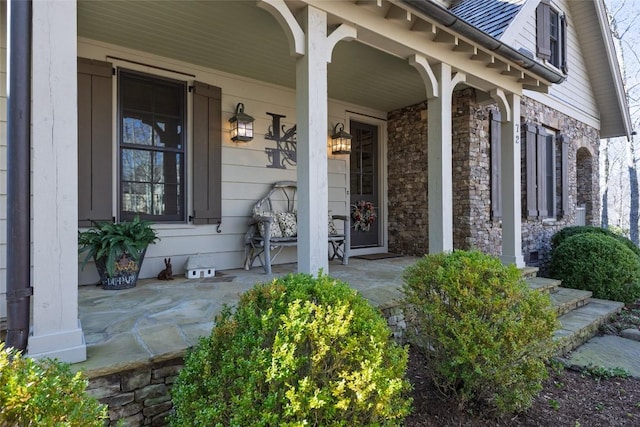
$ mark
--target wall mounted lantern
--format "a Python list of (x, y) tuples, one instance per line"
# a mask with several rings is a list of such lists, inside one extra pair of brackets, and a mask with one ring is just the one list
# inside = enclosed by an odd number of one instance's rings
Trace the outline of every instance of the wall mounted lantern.
[(331, 150), (333, 155), (340, 154), (351, 154), (351, 143), (352, 135), (344, 131), (344, 124), (340, 123), (336, 123), (333, 134), (331, 137)]
[(244, 112), (244, 103), (238, 103), (236, 107), (235, 114), (228, 120), (231, 124), (231, 140), (235, 142), (247, 142), (253, 140), (253, 126), (254, 118), (245, 113)]

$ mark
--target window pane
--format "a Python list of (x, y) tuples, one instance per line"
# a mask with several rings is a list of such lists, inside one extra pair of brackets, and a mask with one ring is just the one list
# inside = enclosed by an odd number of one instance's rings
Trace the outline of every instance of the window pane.
[(148, 114), (127, 112), (123, 112), (122, 135), (122, 144), (151, 145), (153, 132), (152, 123), (153, 123), (152, 116)]
[(182, 173), (182, 161), (183, 157), (181, 153), (171, 152), (155, 152), (153, 158), (154, 163), (153, 172), (153, 182), (157, 183), (180, 184)]
[(152, 152), (142, 150), (126, 149), (122, 149), (122, 161), (121, 165), (122, 170), (121, 174), (123, 181), (138, 182), (151, 182), (153, 177), (152, 170)]
[(147, 214), (151, 212), (151, 184), (131, 183), (122, 183), (122, 189), (123, 191), (121, 201), (122, 211), (132, 213)]
[(362, 177), (362, 192), (359, 194), (366, 195), (373, 195), (374, 193), (374, 179), (373, 174), (363, 174)]
[(121, 90), (122, 104), (128, 108), (143, 111), (152, 111), (152, 96), (153, 90), (151, 85), (147, 83), (144, 79), (134, 75), (123, 73), (121, 81)]
[(156, 117), (156, 120), (154, 130), (154, 145), (160, 147), (175, 148), (182, 149), (183, 129), (181, 120), (173, 118)]
[(183, 87), (172, 85), (166, 85), (158, 84), (154, 89), (154, 113), (162, 115), (168, 115), (176, 117), (181, 117), (183, 113), (182, 114)]
[(182, 82), (177, 82), (134, 73), (120, 72), (120, 112), (121, 121), (120, 138), (121, 217), (128, 218), (134, 213), (139, 213), (152, 220), (184, 220), (184, 190), (185, 104), (186, 85)]
[(182, 196), (179, 185), (167, 185), (158, 184), (154, 185), (153, 208), (153, 215), (182, 215), (181, 208), (183, 204), (182, 201)]

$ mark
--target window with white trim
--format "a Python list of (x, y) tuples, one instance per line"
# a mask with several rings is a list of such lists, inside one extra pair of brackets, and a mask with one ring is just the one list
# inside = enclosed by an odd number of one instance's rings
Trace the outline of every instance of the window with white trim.
[[(136, 215), (158, 222), (188, 222), (194, 224), (218, 224), (222, 221), (221, 168), (221, 88), (196, 81), (179, 81), (126, 70), (119, 71), (117, 81), (117, 97), (113, 96), (113, 79), (116, 73), (112, 63), (102, 61), (78, 58), (78, 218), (80, 227), (88, 226), (97, 221), (127, 220)], [(193, 155), (189, 165), (185, 156), (187, 144)], [(187, 139), (186, 124), (189, 120), (192, 125), (191, 135)], [(187, 117), (187, 99), (192, 102), (191, 117)], [(186, 194), (186, 179), (191, 181), (191, 194)], [(114, 120), (112, 107), (115, 99), (118, 114)], [(117, 136), (112, 136), (115, 119)], [(115, 192), (118, 206), (112, 205)], [(112, 179), (115, 169), (119, 179)]]
[(536, 10), (537, 55), (541, 59), (566, 73), (568, 72), (567, 59), (567, 26), (566, 15), (553, 7), (550, 3), (550, 0), (541, 0)]
[(185, 186), (186, 106), (186, 83), (152, 76), (135, 72), (120, 70), (118, 76), (119, 95), (118, 99), (119, 123), (118, 135), (119, 147), (119, 196), (120, 218), (124, 220), (131, 220), (135, 216), (155, 221), (185, 221)]

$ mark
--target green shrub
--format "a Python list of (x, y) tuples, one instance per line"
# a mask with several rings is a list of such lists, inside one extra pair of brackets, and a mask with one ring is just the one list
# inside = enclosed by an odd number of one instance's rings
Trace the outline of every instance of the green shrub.
[(640, 247), (636, 246), (631, 240), (624, 236), (616, 233), (610, 230), (599, 227), (589, 226), (573, 226), (569, 227), (566, 227), (557, 232), (552, 238), (551, 243), (552, 247), (552, 251), (554, 250), (568, 238), (575, 235), (589, 233), (593, 233), (607, 236), (615, 239), (622, 243), (640, 257)]
[(513, 266), (504, 266), (498, 259), (480, 252), (455, 251), (449, 254), (427, 255), (405, 271), (403, 291), (411, 340), (424, 357), (424, 363), (435, 385), (446, 395), (457, 400), (461, 407), (478, 408), (496, 414), (504, 414), (525, 409), (530, 406), (534, 397), (542, 388), (542, 382), (547, 375), (545, 363), (554, 352), (552, 335), (557, 323), (555, 314), (548, 295), (529, 289), (522, 279), (519, 270)]
[(300, 274), (261, 284), (244, 294), (234, 313), (227, 306), (218, 318), (210, 337), (202, 339), (188, 356), (172, 392), (176, 412), (170, 422), (174, 426), (399, 426), (410, 409), (411, 400), (407, 397), (410, 386), (404, 377), (408, 358), (407, 351), (390, 340), (390, 332), (385, 321), (375, 309), (346, 284), (321, 275), (317, 278)]
[(553, 251), (549, 267), (549, 272), (552, 277), (562, 280), (562, 285), (566, 287), (591, 291), (595, 298), (614, 300), (630, 303), (640, 298), (640, 258), (634, 254), (631, 250), (617, 239), (604, 235), (593, 233), (585, 233), (568, 237)]
[(36, 360), (23, 356), (13, 349), (6, 349), (4, 343), (0, 342), (0, 426), (41, 427), (67, 426), (80, 427), (103, 427), (106, 416), (106, 406), (99, 404), (98, 401), (84, 393), (87, 383), (80, 373), (72, 374), (68, 365), (52, 360)]

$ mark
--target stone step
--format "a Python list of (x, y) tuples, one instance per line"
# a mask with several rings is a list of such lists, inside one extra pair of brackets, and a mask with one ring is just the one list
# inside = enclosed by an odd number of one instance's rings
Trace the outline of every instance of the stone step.
[(556, 290), (561, 284), (561, 280), (539, 277), (528, 277), (530, 278), (525, 278), (525, 282), (533, 289), (538, 290), (543, 292), (547, 292), (551, 293), (556, 291)]
[(556, 287), (550, 294), (553, 305), (556, 309), (558, 316), (561, 316), (575, 309), (586, 305), (593, 293), (589, 291), (559, 287)]
[(520, 269), (522, 277), (526, 279), (527, 278), (533, 278), (537, 276), (539, 269), (538, 267), (526, 266), (522, 268), (520, 268)]
[(614, 315), (622, 310), (624, 304), (619, 302), (590, 298), (586, 304), (567, 313), (559, 317), (560, 327), (554, 334), (554, 338), (558, 344), (558, 354), (562, 356), (581, 345), (595, 335), (599, 327)]

